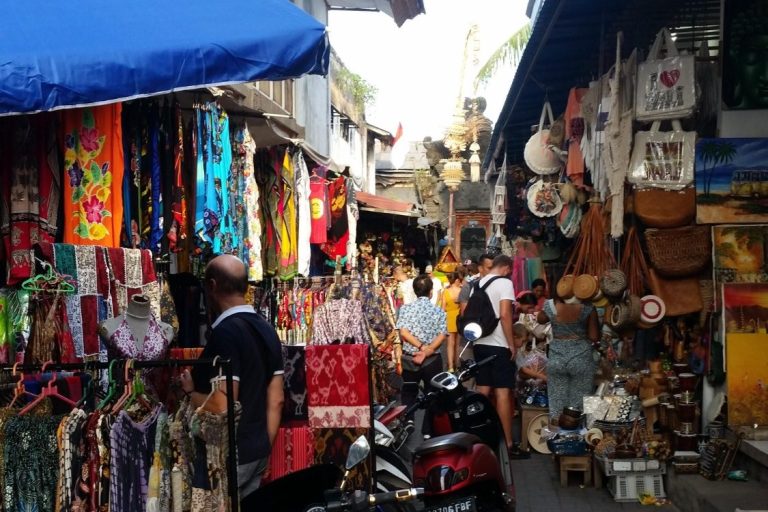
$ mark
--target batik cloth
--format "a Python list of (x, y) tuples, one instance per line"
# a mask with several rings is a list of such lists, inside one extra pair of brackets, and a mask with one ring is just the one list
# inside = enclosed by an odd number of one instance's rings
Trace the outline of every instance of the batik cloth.
[(259, 282), (263, 279), (262, 252), (261, 238), (262, 230), (260, 209), (259, 190), (255, 178), (254, 156), (256, 145), (246, 125), (236, 136), (237, 152), (241, 167), (244, 190), (242, 201), (244, 208), (242, 214), (244, 218), (240, 220), (243, 225), (243, 238), (241, 242), (243, 247), (242, 257), (248, 268), (248, 280)]
[(278, 270), (280, 247), (280, 232), (278, 211), (279, 197), (278, 179), (280, 163), (276, 149), (260, 150), (256, 155), (256, 171), (255, 178), (259, 187), (260, 211), (263, 216), (264, 228), (262, 242), (262, 248), (264, 256), (263, 266), (264, 274), (268, 276), (275, 276)]
[(81, 245), (97, 245), (111, 247), (119, 247), (123, 219), (122, 190), (124, 169), (121, 118), (121, 103), (96, 107), (62, 111), (65, 137), (64, 144), (64, 169), (65, 173), (63, 198), (64, 206), (64, 242)]
[(61, 195), (61, 181), (56, 133), (52, 116), (47, 113), (34, 116), (22, 116), (2, 120), (0, 124), (0, 152), (3, 156), (0, 166), (0, 234), (5, 250), (7, 284), (11, 285), (31, 277), (34, 268), (31, 251), (37, 242), (52, 242), (58, 227), (58, 212)]
[(308, 421), (307, 398), (306, 349), (302, 346), (295, 346), (285, 345), (282, 347), (284, 366), (285, 370), (284, 377), (284, 407), (282, 417), (282, 422), (295, 421)]
[(329, 188), (330, 203), (329, 207), (330, 213), (328, 239), (326, 243), (322, 245), (322, 251), (333, 261), (337, 256), (344, 257), (347, 255), (347, 243), (349, 239), (349, 227), (347, 215), (347, 189), (346, 178), (340, 177), (330, 183)]
[(315, 442), (313, 432), (309, 427), (292, 427), (290, 428), (280, 428), (273, 444), (269, 465), (268, 474), (271, 481), (308, 467), (314, 463), (315, 453)]
[[(369, 430), (364, 428), (332, 428), (330, 429), (319, 429), (314, 431), (315, 447), (315, 464), (332, 464), (337, 467), (344, 467), (350, 446), (360, 435), (369, 436)], [(356, 489), (370, 490), (372, 470), (371, 458), (369, 457), (366, 461), (352, 469), (349, 476), (349, 488)]]
[(310, 178), (309, 186), (310, 190), (311, 235), (309, 241), (313, 244), (323, 244), (327, 242), (327, 235), (329, 219), (328, 190), (325, 178), (319, 175), (316, 169)]
[(311, 428), (369, 427), (371, 423), (368, 354), (368, 345), (351, 344), (350, 345), (308, 346), (306, 350), (306, 362), (309, 424)]

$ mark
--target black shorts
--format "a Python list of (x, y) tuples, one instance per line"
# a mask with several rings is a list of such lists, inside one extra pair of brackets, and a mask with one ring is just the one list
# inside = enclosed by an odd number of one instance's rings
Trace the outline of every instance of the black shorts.
[(477, 362), (491, 356), (496, 355), (495, 359), (479, 368), (478, 373), (475, 379), (478, 386), (489, 386), (495, 388), (515, 388), (517, 369), (515, 362), (511, 358), (511, 351), (507, 348), (493, 346), (474, 344), (473, 348), (474, 356), (474, 360)]

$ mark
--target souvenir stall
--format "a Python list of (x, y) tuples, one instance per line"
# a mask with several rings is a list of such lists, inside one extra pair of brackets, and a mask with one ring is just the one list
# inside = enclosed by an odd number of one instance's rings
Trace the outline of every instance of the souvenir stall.
[[(744, 476), (731, 470), (743, 438), (762, 438), (766, 421), (765, 381), (768, 371), (760, 346), (767, 340), (763, 307), (765, 211), (761, 186), (766, 130), (753, 121), (761, 111), (743, 112), (744, 108), (762, 108), (747, 86), (733, 84), (722, 69), (737, 66), (744, 35), (751, 30), (746, 18), (765, 20), (768, 15), (760, 1), (727, 2), (721, 24), (719, 1), (682, 2), (700, 14), (693, 16), (684, 6), (655, 5), (652, 20), (640, 27), (633, 22), (648, 6), (599, 4), (602, 19), (588, 23), (584, 33), (601, 33), (582, 47), (602, 56), (587, 66), (594, 78), (584, 77), (587, 53), (554, 68), (536, 60), (536, 49), (549, 44), (548, 52), (569, 52), (561, 38), (551, 38), (574, 17), (576, 6), (544, 5), (517, 74), (536, 74), (536, 80), (512, 83), (503, 123), (495, 130), (492, 146), (521, 169), (507, 165), (508, 204), (506, 234), (508, 239), (545, 232), (528, 230), (522, 220), (531, 215), (557, 227), (555, 261), (562, 267), (551, 278), (551, 292), (565, 302), (591, 304), (599, 313), (602, 337), (593, 355), (598, 364), (594, 393), (560, 411), (549, 411), (562, 424), (555, 429), (544, 414), (530, 422), (528, 433), (532, 447), (559, 456), (562, 472), (600, 470), (616, 500), (662, 501), (666, 495), (663, 477), (668, 459), (677, 474), (693, 472), (714, 480)], [(531, 134), (534, 110), (541, 115)]]
[[(42, 13), (20, 4), (6, 11), (6, 19), (17, 27), (17, 34), (46, 33), (35, 45), (18, 38), (3, 47), (4, 68), (0, 75), (0, 258), (0, 355), (3, 405), (0, 435), (3, 439), (0, 509), (7, 510), (238, 510), (235, 446), (236, 406), (229, 397), (223, 411), (205, 405), (194, 412), (185, 399), (179, 403), (169, 378), (186, 366), (214, 365), (232, 397), (231, 362), (198, 360), (202, 323), (200, 273), (210, 255), (228, 251), (245, 258), (252, 281), (264, 274), (289, 276), (298, 271), (296, 182), (310, 181), (301, 150), (282, 140), (279, 147), (251, 135), (248, 115), (230, 116), (204, 87), (213, 84), (294, 78), (307, 73), (326, 74), (328, 49), (324, 26), (294, 6), (268, 0), (257, 5), (228, 0), (218, 8), (242, 14), (223, 33), (208, 22), (211, 7), (198, 3), (157, 6), (141, 1), (130, 8), (155, 13), (140, 20), (116, 4), (85, 10), (71, 24), (61, 24), (67, 14), (54, 6)], [(277, 192), (279, 220), (262, 218), (256, 172)], [(106, 19), (119, 20), (119, 28), (97, 50), (87, 34)], [(276, 17), (290, 21), (291, 30), (280, 35), (269, 29)], [(195, 46), (176, 29), (196, 26)], [(146, 24), (170, 19), (177, 24), (153, 28)], [(199, 91), (171, 95), (172, 90)], [(141, 46), (132, 39), (143, 33)]]

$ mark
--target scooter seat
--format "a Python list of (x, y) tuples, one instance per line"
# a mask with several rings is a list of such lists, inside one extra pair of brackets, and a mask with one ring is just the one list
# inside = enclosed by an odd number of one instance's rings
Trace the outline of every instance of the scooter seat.
[(465, 451), (470, 451), (473, 445), (483, 442), (478, 436), (462, 432), (440, 436), (426, 441), (416, 449), (414, 455), (419, 456), (451, 448), (459, 448)]

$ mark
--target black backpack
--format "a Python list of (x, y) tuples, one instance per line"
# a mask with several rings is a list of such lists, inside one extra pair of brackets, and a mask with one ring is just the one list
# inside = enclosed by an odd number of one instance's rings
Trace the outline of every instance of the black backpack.
[(471, 294), (464, 312), (457, 320), (458, 329), (460, 334), (463, 334), (465, 329), (468, 324), (475, 323), (480, 326), (482, 333), (479, 337), (485, 337), (490, 335), (497, 327), (499, 320), (496, 316), (491, 300), (485, 290), (496, 280), (504, 276), (496, 276), (491, 278), (481, 287), (479, 278), (476, 282), (471, 284), (472, 289)]

